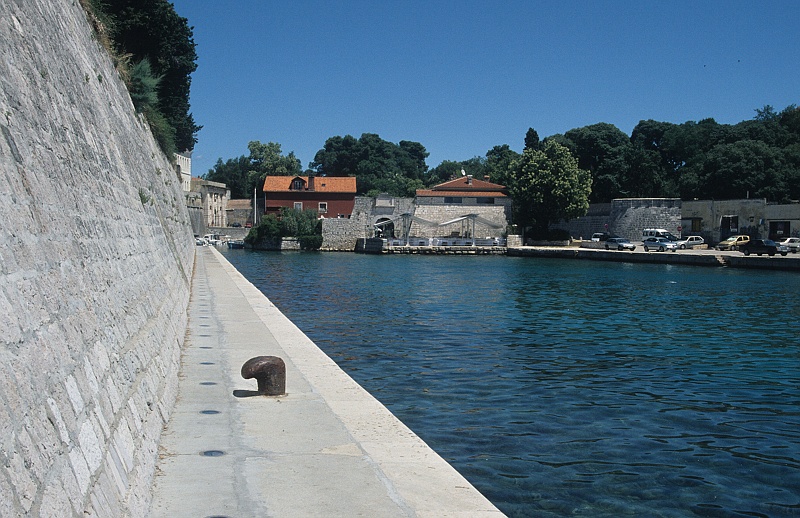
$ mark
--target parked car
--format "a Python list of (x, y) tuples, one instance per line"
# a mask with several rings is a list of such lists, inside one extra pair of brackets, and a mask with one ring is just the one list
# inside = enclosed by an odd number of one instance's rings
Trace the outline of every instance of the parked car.
[(786, 246), (792, 253), (797, 253), (800, 248), (800, 238), (796, 237), (791, 237), (783, 240), (779, 244)]
[(685, 249), (689, 248), (690, 249), (696, 246), (706, 244), (703, 238), (699, 236), (686, 236), (686, 237), (676, 242), (679, 249)]
[(750, 237), (746, 235), (735, 235), (726, 239), (719, 243), (716, 248), (719, 250), (730, 250), (735, 251), (745, 244), (750, 241)]
[(670, 250), (674, 252), (677, 250), (677, 246), (675, 242), (669, 240), (663, 237), (647, 237), (643, 242), (644, 251), (648, 252), (651, 250), (657, 251), (661, 251)]
[(636, 246), (627, 239), (618, 237), (614, 237), (612, 238), (608, 238), (605, 243), (605, 249), (608, 250), (615, 249), (620, 251), (627, 250), (635, 250)]
[(779, 252), (778, 246), (773, 240), (754, 239), (739, 247), (739, 249), (745, 256), (749, 256), (752, 252), (759, 256), (766, 254), (773, 257), (777, 252), (784, 256), (788, 255), (788, 249)]
[(607, 232), (598, 232), (600, 233), (596, 233), (592, 234), (591, 239), (592, 242), (598, 242), (605, 241), (611, 237), (613, 236)]

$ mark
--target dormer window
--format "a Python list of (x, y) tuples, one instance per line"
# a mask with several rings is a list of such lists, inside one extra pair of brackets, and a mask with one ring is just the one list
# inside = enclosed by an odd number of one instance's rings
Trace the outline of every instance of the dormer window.
[(294, 178), (296, 179), (293, 179), (291, 185), (290, 190), (297, 191), (303, 191), (305, 187), (305, 183), (302, 179), (298, 178)]

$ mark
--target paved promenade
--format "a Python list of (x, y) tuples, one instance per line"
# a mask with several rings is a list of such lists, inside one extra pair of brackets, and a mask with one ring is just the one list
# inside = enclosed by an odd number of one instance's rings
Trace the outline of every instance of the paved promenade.
[[(189, 312), (189, 327), (183, 353), (178, 401), (167, 429), (162, 436), (151, 511), (153, 517), (261, 517), (494, 517), (503, 515), (446, 462), (347, 375), (321, 351), (213, 248), (198, 246)], [(245, 360), (260, 355), (280, 356), (286, 363), (286, 396), (274, 398), (255, 395), (256, 381), (241, 379), (240, 370)]]

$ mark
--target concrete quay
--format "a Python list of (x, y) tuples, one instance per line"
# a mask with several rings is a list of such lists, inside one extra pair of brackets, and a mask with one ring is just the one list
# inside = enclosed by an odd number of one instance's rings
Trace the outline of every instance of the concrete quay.
[(744, 256), (741, 252), (709, 250), (679, 250), (675, 252), (646, 252), (642, 250), (626, 251), (606, 250), (597, 248), (571, 247), (536, 247), (527, 246), (521, 247), (508, 248), (507, 256), (571, 259), (640, 263), (689, 265), (696, 266), (725, 267), (748, 269), (765, 269), (783, 271), (800, 271), (800, 257), (796, 254), (790, 254), (786, 256), (777, 255), (773, 257), (763, 256)]
[[(188, 327), (181, 363), (178, 398), (170, 420), (161, 438), (150, 515), (154, 517), (191, 516), (353, 517), (492, 517), (504, 515), (462, 476), (345, 373), (212, 247), (198, 247), (189, 303)], [(272, 397), (256, 395), (256, 381), (242, 379), (239, 369), (250, 358), (262, 355), (278, 356), (286, 362), (286, 396)]]

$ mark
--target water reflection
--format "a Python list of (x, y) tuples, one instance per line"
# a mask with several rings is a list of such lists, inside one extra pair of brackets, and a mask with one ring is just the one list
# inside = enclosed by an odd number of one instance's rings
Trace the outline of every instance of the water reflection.
[(797, 489), (800, 485), (800, 353), (796, 337), (798, 277), (785, 274), (653, 265), (602, 264), (496, 257), (380, 257), (349, 254), (277, 254), (228, 251), (230, 261), (336, 361), (510, 516), (738, 516), (796, 516), (800, 511)]

